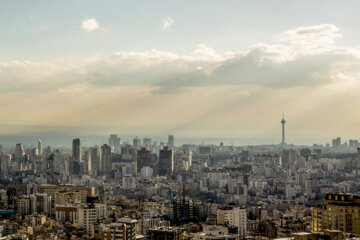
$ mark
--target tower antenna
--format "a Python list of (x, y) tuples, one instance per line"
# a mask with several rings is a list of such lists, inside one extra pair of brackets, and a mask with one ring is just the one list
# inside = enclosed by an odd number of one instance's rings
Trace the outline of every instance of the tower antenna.
[(281, 145), (284, 145), (282, 146), (286, 145), (285, 140), (285, 124), (286, 122), (284, 116), (284, 110), (283, 112), (283, 116), (281, 121), (282, 127), (282, 141)]

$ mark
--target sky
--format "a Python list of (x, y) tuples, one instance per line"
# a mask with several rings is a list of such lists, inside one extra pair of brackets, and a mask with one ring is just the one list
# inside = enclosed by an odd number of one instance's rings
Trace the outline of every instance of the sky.
[(170, 133), (182, 138), (215, 138), (270, 139), (281, 142), (281, 119), (284, 111), (286, 120), (286, 131), (288, 142), (303, 140), (326, 142), (338, 136), (348, 139), (357, 139), (360, 134), (360, 78), (360, 21), (358, 12), (360, 2), (355, 0), (341, 1), (236, 0), (126, 1), (65, 0), (59, 1), (37, 0), (0, 1), (0, 135), (32, 135), (61, 134), (65, 132), (70, 135), (104, 135), (115, 133), (121, 135), (160, 136)]

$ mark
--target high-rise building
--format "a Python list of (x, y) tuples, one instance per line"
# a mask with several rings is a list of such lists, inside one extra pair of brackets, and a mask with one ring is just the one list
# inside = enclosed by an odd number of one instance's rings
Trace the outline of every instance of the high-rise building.
[(23, 195), (22, 197), (18, 198), (17, 203), (17, 211), (20, 216), (24, 216), (30, 214), (31, 209), (31, 205), (30, 198), (29, 196)]
[(281, 163), (283, 167), (288, 167), (293, 163), (295, 162), (297, 154), (297, 151), (293, 149), (284, 149), (282, 152), (282, 156)]
[(121, 147), (121, 156), (123, 160), (132, 160), (134, 155), (135, 155), (135, 151), (136, 152), (132, 146), (128, 144), (125, 144), (127, 145)]
[(43, 213), (48, 215), (49, 216), (51, 215), (52, 209), (52, 203), (51, 205), (52, 200), (51, 196), (45, 193), (37, 193), (36, 196), (36, 204), (37, 202), (36, 211), (38, 213)]
[(78, 221), (79, 227), (83, 228), (87, 231), (85, 232), (91, 236), (95, 235), (94, 234), (94, 228), (93, 224), (97, 221), (96, 208), (84, 205), (83, 205), (78, 208)]
[(78, 161), (78, 162), (82, 161), (81, 144), (81, 139), (73, 139), (72, 146), (72, 158), (74, 161)]
[(183, 170), (188, 171), (190, 168), (192, 164), (192, 151), (190, 150), (182, 150), (178, 152), (175, 159), (176, 159), (177, 170)]
[(119, 152), (120, 150), (120, 144), (121, 140), (116, 134), (112, 134), (111, 136), (110, 134), (109, 141), (109, 145), (114, 152)]
[(338, 137), (337, 138), (332, 140), (332, 147), (337, 148), (341, 146), (341, 139), (342, 138)]
[(158, 174), (161, 176), (168, 176), (172, 174), (174, 169), (174, 154), (173, 150), (166, 146), (164, 148), (159, 151), (159, 159)]
[(196, 220), (198, 216), (197, 209), (197, 208), (193, 200), (192, 200), (185, 196), (185, 189), (183, 188), (180, 198), (174, 199), (173, 204), (173, 210), (174, 220), (178, 222), (179, 222), (186, 221), (184, 222)]
[(152, 158), (152, 154), (150, 150), (149, 151), (146, 147), (142, 147), (141, 149), (137, 151), (137, 172), (140, 172), (142, 168), (143, 167), (145, 166), (150, 167), (151, 162)]
[(360, 234), (360, 196), (342, 193), (327, 193), (324, 202), (322, 206), (312, 208), (312, 232), (322, 232), (327, 229), (332, 230), (339, 230), (343, 232), (349, 233)]
[(105, 144), (100, 147), (100, 156), (99, 156), (101, 167), (102, 165), (101, 170), (102, 174), (108, 174), (111, 172), (112, 168), (111, 153), (111, 149), (109, 145)]
[(86, 167), (87, 167), (86, 169), (89, 174), (92, 170), (91, 161), (91, 152), (89, 148), (85, 153), (85, 159)]
[(24, 153), (25, 155), (24, 150), (22, 144), (18, 143), (20, 144), (16, 144), (14, 154), (14, 158), (15, 162), (16, 162), (20, 163), (23, 159), (24, 157)]
[(136, 149), (140, 149), (141, 145), (141, 139), (140, 139), (136, 137), (133, 139), (133, 148)]
[(92, 171), (100, 171), (101, 168), (100, 165), (98, 153), (98, 146), (94, 146), (89, 149), (90, 153), (91, 163), (91, 167)]
[(37, 142), (38, 142), (38, 149), (37, 147), (38, 151), (38, 155), (42, 155), (42, 142), (39, 138)]
[(0, 155), (0, 173), (1, 177), (4, 177), (8, 175), (8, 173), (9, 167), (11, 163), (11, 159), (9, 155)]
[(169, 147), (173, 148), (175, 146), (175, 142), (174, 137), (173, 135), (168, 135), (168, 143)]
[(152, 143), (152, 139), (150, 138), (143, 138), (143, 146), (148, 147), (150, 147)]

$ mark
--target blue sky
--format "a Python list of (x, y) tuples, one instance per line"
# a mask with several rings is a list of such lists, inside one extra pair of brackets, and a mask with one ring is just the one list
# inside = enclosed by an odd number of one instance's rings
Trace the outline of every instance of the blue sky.
[(12, 1), (0, 1), (0, 109), (3, 116), (0, 122), (1, 134), (42, 134), (60, 129), (79, 129), (79, 134), (107, 134), (113, 132), (126, 135), (161, 135), (170, 132), (182, 137), (216, 137), (263, 138), (280, 139), (280, 118), (284, 109), (287, 119), (287, 130), (290, 139), (304, 139), (308, 138), (327, 139), (338, 136), (354, 138), (360, 134), (360, 115), (352, 106), (360, 103), (359, 93), (360, 61), (359, 1), (295, 1), (283, 0), (243, 1), (228, 0), (166, 1), (98, 1), (85, 0), (67, 1)]
[[(189, 52), (199, 43), (205, 43), (220, 51), (232, 51), (246, 48), (260, 41), (269, 41), (285, 30), (301, 26), (308, 26), (326, 23), (331, 23), (341, 28), (348, 37), (345, 41), (355, 45), (360, 38), (358, 30), (360, 21), (357, 10), (360, 4), (358, 1), (324, 1), (271, 1), (267, 0), (259, 1), (243, 1), (237, 0), (215, 1), (211, 0), (187, 1), (102, 1), (87, 0), (67, 1), (16, 1), (2, 1), (0, 5), (0, 22), (1, 32), (0, 60), (4, 61), (15, 60), (46, 60), (101, 56), (107, 56), (116, 51), (141, 51), (155, 48), (168, 51), (173, 51), (183, 54)], [(89, 33), (81, 31), (80, 24), (85, 18), (95, 18), (99, 23), (101, 27), (98, 31)], [(162, 31), (162, 19), (169, 16), (176, 20), (170, 31)]]

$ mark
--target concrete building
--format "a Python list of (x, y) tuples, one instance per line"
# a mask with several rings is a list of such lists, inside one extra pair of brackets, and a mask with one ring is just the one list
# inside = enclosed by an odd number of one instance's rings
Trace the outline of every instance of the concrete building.
[(342, 193), (327, 193), (324, 202), (322, 206), (312, 208), (312, 232), (322, 232), (327, 229), (332, 230), (338, 230), (349, 233), (360, 234), (360, 196)]
[(85, 232), (91, 236), (95, 235), (94, 234), (94, 228), (93, 224), (97, 221), (97, 210), (93, 207), (83, 205), (78, 208), (78, 221), (79, 227), (83, 228), (87, 231)]
[(293, 163), (295, 162), (297, 154), (297, 151), (293, 149), (284, 149), (282, 152), (282, 156), (281, 163), (283, 167), (288, 167)]
[(81, 139), (73, 139), (72, 146), (72, 158), (74, 161), (78, 161), (78, 162), (82, 161), (82, 154), (81, 143)]
[(166, 146), (164, 148), (159, 151), (159, 159), (158, 174), (161, 176), (169, 176), (173, 173), (174, 169), (174, 154), (173, 150)]
[(137, 221), (135, 220), (123, 218), (124, 219), (119, 219), (114, 223), (107, 224), (102, 226), (100, 237), (101, 240), (135, 240), (136, 238), (136, 225)]
[(56, 205), (54, 211), (55, 209), (55, 219), (63, 223), (67, 222), (74, 223), (78, 221), (78, 205)]
[(22, 145), (23, 144), (18, 143), (20, 144), (16, 144), (14, 154), (14, 161), (18, 163), (22, 162), (23, 159), (25, 154), (24, 149)]
[(152, 139), (150, 138), (143, 138), (143, 146), (146, 147), (150, 147), (152, 144)]
[(143, 167), (150, 167), (150, 166), (152, 159), (152, 155), (151, 151), (146, 148), (147, 147), (142, 147), (141, 149), (137, 151), (137, 160), (136, 158), (137, 166), (137, 172), (140, 172)]
[(99, 157), (101, 166), (101, 170), (102, 174), (110, 174), (112, 169), (111, 153), (111, 149), (109, 145), (105, 144), (100, 147), (100, 155)]
[(38, 155), (42, 155), (42, 142), (39, 138), (37, 141), (38, 145), (37, 149), (38, 151)]
[(133, 139), (133, 148), (137, 150), (140, 149), (141, 145), (141, 139), (140, 139), (136, 137)]
[(94, 172), (99, 172), (101, 168), (100, 165), (100, 163), (98, 153), (98, 146), (94, 146), (89, 149), (91, 162), (91, 170)]
[(81, 195), (79, 191), (69, 191), (63, 190), (65, 191), (59, 191), (55, 193), (55, 204), (58, 205), (63, 205), (75, 203), (81, 203)]
[(168, 145), (170, 148), (174, 148), (175, 144), (175, 140), (173, 135), (168, 135)]
[(238, 206), (225, 206), (227, 207), (219, 208), (217, 211), (217, 224), (221, 225), (225, 225), (229, 226), (238, 227), (238, 232), (239, 236), (244, 237), (246, 236), (247, 230), (247, 213), (245, 208), (242, 208)]
[(116, 134), (112, 134), (111, 136), (110, 134), (109, 141), (109, 145), (111, 149), (115, 152), (119, 152), (120, 150), (120, 146), (121, 140)]
[(190, 150), (182, 150), (178, 152), (175, 159), (176, 159), (177, 170), (180, 170), (189, 171), (190, 168), (192, 164), (192, 151)]
[(41, 185), (39, 188), (39, 192), (42, 193), (46, 193), (51, 196), (52, 199), (55, 199), (56, 193), (56, 192), (65, 191), (77, 191), (80, 193), (80, 197), (81, 203), (86, 203), (86, 198), (95, 196), (95, 188), (93, 187), (78, 186), (72, 185)]

